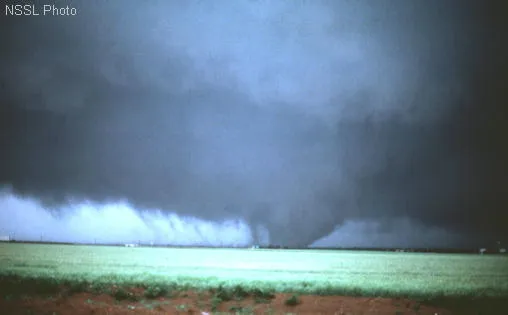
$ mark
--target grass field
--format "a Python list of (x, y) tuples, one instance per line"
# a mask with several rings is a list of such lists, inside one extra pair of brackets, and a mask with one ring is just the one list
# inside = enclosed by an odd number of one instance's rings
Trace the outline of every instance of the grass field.
[(508, 257), (504, 255), (479, 255), (343, 251), (287, 250), (213, 249), (160, 248), (56, 245), (0, 243), (0, 275), (58, 283), (135, 285), (154, 286), (165, 288), (206, 289), (241, 286), (247, 290), (255, 289), (273, 292), (289, 292), (305, 294), (371, 296), (400, 296), (420, 298), (428, 298), (448, 296), (459, 297), (484, 296), (497, 297), (508, 296)]

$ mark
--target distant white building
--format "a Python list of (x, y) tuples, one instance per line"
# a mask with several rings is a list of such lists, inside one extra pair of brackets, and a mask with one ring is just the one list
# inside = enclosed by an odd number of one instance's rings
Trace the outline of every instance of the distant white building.
[(484, 253), (486, 250), (486, 248), (480, 248), (479, 251), (480, 254), (484, 254)]
[(503, 254), (506, 253), (506, 249), (504, 248), (500, 248), (499, 251), (499, 253)]
[(125, 247), (136, 247), (139, 245), (135, 244), (131, 243), (132, 244), (125, 244)]
[(5, 242), (9, 242), (10, 240), (10, 236), (8, 235), (0, 235), (0, 241)]

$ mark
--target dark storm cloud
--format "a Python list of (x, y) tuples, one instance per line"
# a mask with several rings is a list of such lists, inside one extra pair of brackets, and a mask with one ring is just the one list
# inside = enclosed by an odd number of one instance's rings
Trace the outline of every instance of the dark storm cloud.
[(79, 11), (76, 17), (6, 17), (1, 23), (2, 42), (0, 76), (2, 87), (2, 149), (1, 180), (17, 194), (35, 197), (50, 206), (70, 199), (106, 202), (126, 199), (138, 208), (155, 208), (214, 221), (241, 218), (254, 227), (265, 224), (274, 243), (307, 244), (331, 232), (347, 220), (417, 222), (415, 226), (453, 233), (467, 233), (485, 239), (502, 237), (508, 194), (506, 190), (506, 148), (501, 139), (507, 109), (496, 106), (506, 101), (506, 62), (503, 58), (508, 52), (501, 39), (502, 16), (491, 15), (502, 10), (486, 4), (446, 1), (151, 1), (70, 2)]

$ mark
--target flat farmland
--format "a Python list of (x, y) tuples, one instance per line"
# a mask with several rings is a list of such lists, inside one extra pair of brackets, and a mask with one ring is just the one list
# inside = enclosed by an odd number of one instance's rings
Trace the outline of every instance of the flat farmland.
[[(4, 243), (0, 245), (0, 274), (5, 281), (9, 281), (11, 290), (16, 291), (14, 283), (32, 282), (46, 285), (76, 287), (75, 291), (88, 291), (92, 288), (141, 288), (158, 292), (209, 292), (211, 298), (215, 297), (216, 305), (207, 305), (216, 312), (220, 303), (239, 299), (235, 295), (252, 296), (255, 291), (260, 297), (281, 294), (288, 299), (296, 298), (295, 307), (308, 296), (332, 297), (337, 296), (422, 300), (488, 298), (501, 299), (508, 296), (508, 257), (504, 255), (484, 255), (452, 254), (310, 250), (173, 248), (30, 244)], [(222, 300), (217, 302), (217, 292), (230, 292)], [(284, 304), (289, 307), (291, 303), (286, 300)], [(3, 295), (11, 294), (4, 290)]]

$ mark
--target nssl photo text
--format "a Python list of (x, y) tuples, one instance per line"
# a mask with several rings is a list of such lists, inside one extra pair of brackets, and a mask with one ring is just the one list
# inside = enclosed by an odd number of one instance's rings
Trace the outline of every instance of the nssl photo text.
[(5, 15), (8, 16), (73, 16), (77, 15), (78, 11), (76, 8), (68, 6), (57, 6), (53, 4), (38, 5), (30, 4), (25, 4), (23, 5), (19, 4), (15, 5), (11, 4), (12, 5), (5, 5)]

